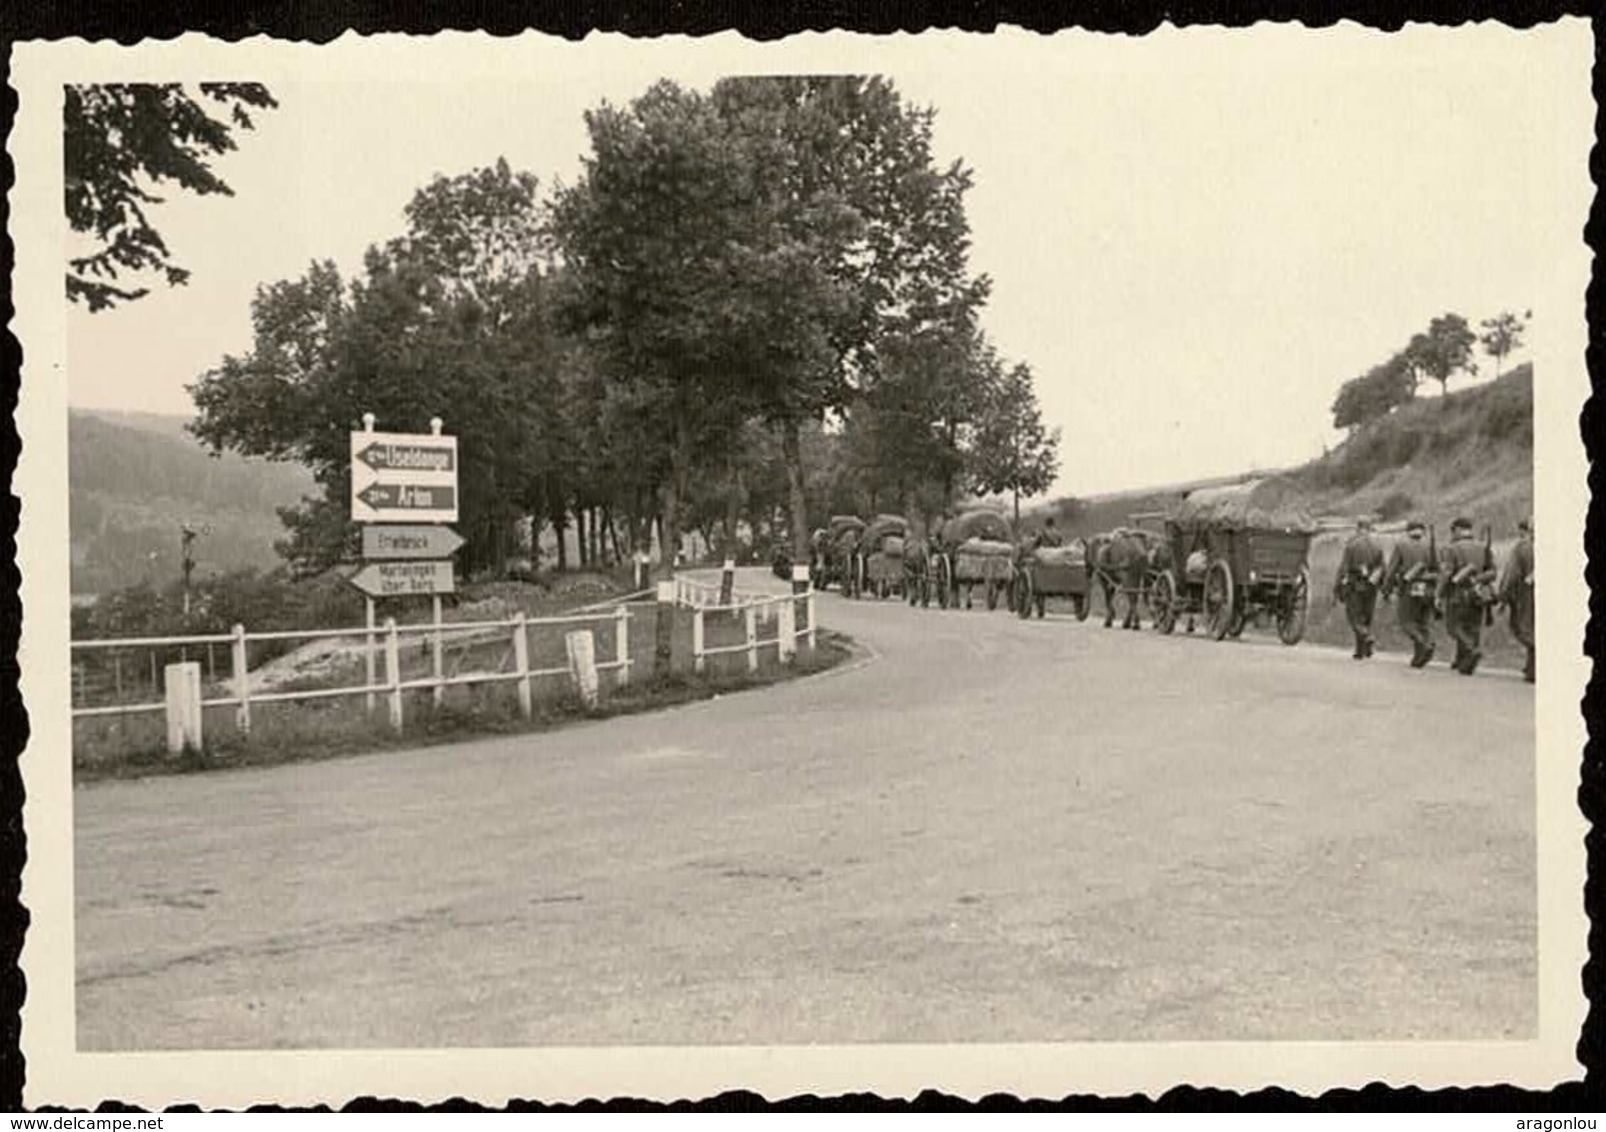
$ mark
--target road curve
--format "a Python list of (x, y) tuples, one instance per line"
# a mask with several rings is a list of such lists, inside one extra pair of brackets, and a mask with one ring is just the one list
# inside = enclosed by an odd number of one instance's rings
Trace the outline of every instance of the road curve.
[(1519, 1038), (1537, 1026), (1533, 690), (1510, 673), (1413, 672), (1391, 657), (1360, 665), (1336, 650), (1125, 632), (1063, 618), (1024, 622), (1001, 613), (939, 611), (821, 596), (820, 619), (861, 642), (862, 662), (815, 677), (650, 716), (625, 717), (552, 732), (262, 769), (81, 786), (74, 799), (79, 1048), (128, 1049), (1211, 1039)]

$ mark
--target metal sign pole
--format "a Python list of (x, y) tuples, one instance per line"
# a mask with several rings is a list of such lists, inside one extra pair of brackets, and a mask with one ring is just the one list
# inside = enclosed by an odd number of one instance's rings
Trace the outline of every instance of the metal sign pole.
[(365, 699), (367, 712), (371, 717), (376, 707), (376, 695), (373, 690), (376, 674), (375, 602), (373, 597), (367, 596), (365, 600), (366, 622), (366, 646), (365, 650), (366, 678), (365, 684), (368, 688)]

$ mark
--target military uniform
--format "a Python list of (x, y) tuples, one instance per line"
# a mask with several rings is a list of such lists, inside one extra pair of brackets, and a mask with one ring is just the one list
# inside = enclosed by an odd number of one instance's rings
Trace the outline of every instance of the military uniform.
[(1530, 528), (1526, 522), (1519, 526), (1520, 537), (1507, 562), (1505, 572), (1499, 587), (1499, 598), (1508, 610), (1511, 633), (1526, 649), (1524, 680), (1533, 683), (1536, 677), (1536, 664), (1534, 634), (1535, 596), (1533, 579), (1534, 555)]
[(1399, 624), (1413, 644), (1412, 668), (1421, 668), (1431, 660), (1435, 651), (1431, 627), (1434, 605), (1436, 579), (1433, 552), (1428, 545), (1413, 535), (1423, 529), (1422, 523), (1414, 522), (1408, 526), (1408, 537), (1395, 543), (1385, 576), (1384, 591), (1396, 595)]
[(1335, 584), (1335, 592), (1341, 595), (1349, 623), (1355, 639), (1354, 659), (1366, 659), (1372, 655), (1375, 644), (1372, 626), (1379, 586), (1384, 572), (1384, 554), (1371, 535), (1369, 523), (1361, 523), (1356, 535), (1345, 545)]
[(1456, 654), (1451, 667), (1465, 675), (1473, 674), (1481, 657), (1481, 636), (1485, 607), (1479, 588), (1494, 579), (1487, 547), (1472, 540), (1471, 523), (1459, 520), (1452, 527), (1452, 543), (1443, 551), (1439, 574), (1439, 596), (1444, 608), (1447, 627), (1456, 644)]

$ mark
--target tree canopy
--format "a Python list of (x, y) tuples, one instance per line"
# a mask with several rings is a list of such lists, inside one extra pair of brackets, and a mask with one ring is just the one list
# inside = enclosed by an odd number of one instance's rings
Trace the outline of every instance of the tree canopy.
[(164, 200), (154, 190), (169, 181), (196, 195), (232, 194), (232, 189), (211, 169), (211, 160), (236, 148), (235, 131), (254, 129), (253, 112), (278, 106), (272, 95), (260, 83), (199, 83), (199, 100), (178, 83), (147, 83), (66, 85), (64, 108), (64, 175), (66, 216), (73, 231), (88, 235), (99, 247), (88, 254), (68, 258), (66, 297), (95, 311), (145, 296), (150, 288), (117, 283), (125, 274), (156, 275), (172, 286), (186, 283), (190, 273), (178, 265), (147, 214), (147, 208)]

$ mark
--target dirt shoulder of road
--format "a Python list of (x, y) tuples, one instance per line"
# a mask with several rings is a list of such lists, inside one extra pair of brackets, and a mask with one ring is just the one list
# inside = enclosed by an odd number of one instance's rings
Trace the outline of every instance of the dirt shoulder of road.
[(576, 695), (536, 700), (531, 718), (525, 720), (509, 698), (478, 698), (469, 705), (449, 705), (435, 710), (426, 694), (409, 703), (407, 732), (397, 735), (384, 724), (383, 713), (372, 719), (355, 704), (342, 713), (291, 715), (272, 728), (258, 728), (248, 741), (230, 735), (204, 750), (174, 757), (158, 751), (132, 752), (117, 760), (74, 765), (74, 784), (309, 762), (388, 750), (409, 750), (489, 736), (541, 733), (586, 722), (668, 709), (820, 675), (865, 661), (874, 654), (847, 635), (821, 628), (814, 649), (799, 652), (791, 665), (763, 665), (757, 672), (738, 674), (700, 674), (678, 671), (605, 692), (598, 707), (588, 710)]

